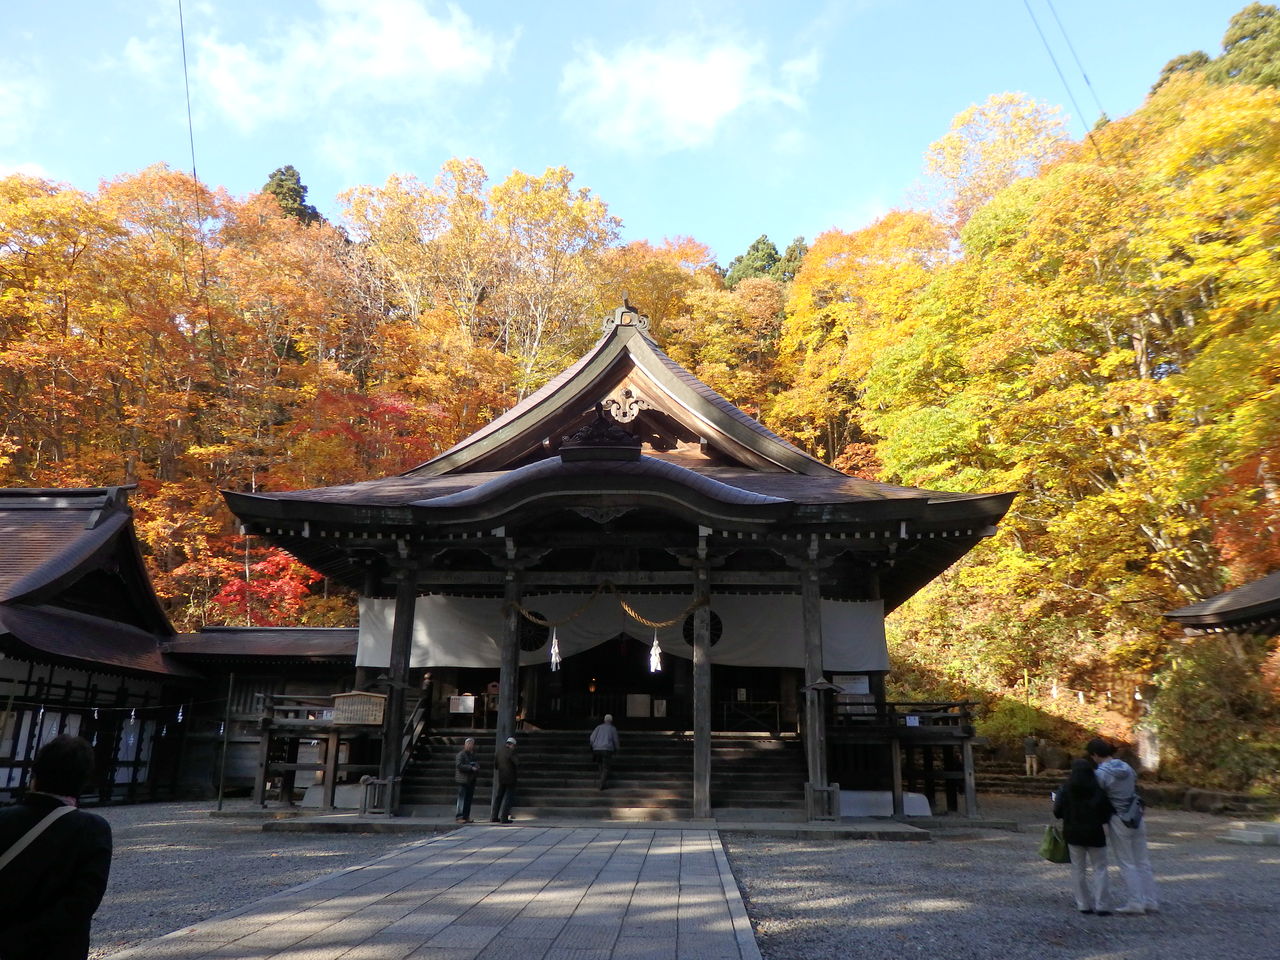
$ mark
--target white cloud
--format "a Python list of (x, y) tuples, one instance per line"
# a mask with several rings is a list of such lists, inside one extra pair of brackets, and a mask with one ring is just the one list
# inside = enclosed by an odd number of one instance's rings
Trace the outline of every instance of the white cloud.
[[(188, 49), (192, 56), (192, 96), (212, 105), (244, 133), (283, 119), (323, 117), (373, 104), (420, 104), (425, 109), (448, 85), (476, 83), (503, 65), (515, 40), (498, 38), (476, 27), (466, 13), (451, 4), (436, 13), (420, 0), (320, 0), (318, 13), (307, 20), (296, 19), (277, 27), (271, 39), (258, 43), (224, 42), (215, 30), (193, 40), (188, 31)], [(150, 73), (155, 59), (152, 46), (132, 39), (124, 52), (127, 62), (142, 74)]]
[(41, 164), (31, 162), (14, 164), (9, 164), (0, 159), (0, 179), (16, 174), (34, 178), (49, 180), (54, 178)]
[(816, 54), (782, 64), (773, 80), (762, 48), (724, 39), (698, 41), (682, 38), (665, 45), (627, 44), (613, 53), (603, 54), (590, 45), (580, 48), (578, 58), (564, 66), (560, 90), (566, 99), (565, 118), (590, 130), (595, 139), (626, 149), (641, 149), (649, 152), (696, 148), (710, 143), (729, 116), (754, 106), (780, 104), (791, 109), (803, 109), (802, 91), (816, 79), (818, 62)]
[(47, 99), (46, 89), (34, 76), (30, 67), (10, 61), (0, 61), (0, 146), (12, 146), (24, 143), (35, 128), (36, 119)]

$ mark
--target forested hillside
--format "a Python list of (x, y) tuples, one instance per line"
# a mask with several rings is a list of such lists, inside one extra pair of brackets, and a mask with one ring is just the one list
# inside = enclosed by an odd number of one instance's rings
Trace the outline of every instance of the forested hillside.
[(132, 499), (156, 587), (180, 630), (208, 623), (350, 624), (354, 605), (282, 554), (239, 536), (217, 489), (292, 489), (392, 474), (431, 458), (534, 390), (591, 344), (623, 293), (650, 317), (657, 342), (714, 388), (788, 438), (850, 472), (882, 481), (948, 490), (1021, 492), (999, 534), (890, 619), (899, 693), (977, 697), (995, 704), (993, 733), (1064, 718), (1110, 729), (1153, 706), (1174, 768), (1235, 787), (1280, 783), (1276, 661), (1267, 647), (1182, 639), (1160, 614), (1280, 568), (1280, 13), (1255, 3), (1233, 18), (1220, 55), (1188, 54), (1171, 60), (1142, 108), (1075, 141), (1055, 109), (1006, 93), (962, 113), (926, 154), (931, 202), (779, 250), (765, 235), (723, 270), (694, 238), (625, 243), (606, 203), (561, 168), (492, 180), (476, 160), (451, 159), (433, 179), (406, 174), (343, 194), (338, 224), (320, 218), (293, 168), (275, 171), (261, 194), (239, 199), (161, 166), (107, 180), (94, 194), (19, 175), (0, 180), (0, 483), (10, 486), (139, 485)]

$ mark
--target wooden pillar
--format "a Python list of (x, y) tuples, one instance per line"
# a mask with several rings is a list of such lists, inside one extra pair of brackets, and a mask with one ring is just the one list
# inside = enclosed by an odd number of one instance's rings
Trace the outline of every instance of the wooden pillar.
[(266, 806), (266, 791), (268, 779), (268, 770), (272, 731), (272, 723), (269, 713), (261, 723), (257, 766), (253, 794), (254, 802), (261, 806)]
[(825, 733), (826, 725), (823, 697), (812, 685), (824, 680), (819, 568), (811, 562), (802, 567), (801, 578), (802, 624), (804, 634), (805, 678), (805, 738), (808, 780), (812, 788), (819, 789), (827, 786)]
[(902, 818), (905, 814), (902, 769), (902, 746), (901, 741), (896, 735), (892, 735), (890, 752), (891, 758), (891, 772), (893, 815), (896, 818)]
[(517, 703), (519, 664), (519, 640), (521, 587), (517, 570), (512, 567), (507, 570), (504, 594), (504, 630), (501, 651), (495, 749), (514, 734)]
[(711, 714), (710, 605), (709, 566), (706, 553), (705, 530), (700, 535), (698, 556), (694, 566), (694, 599), (697, 604), (694, 611), (693, 650), (693, 705), (694, 751), (693, 815), (695, 819), (711, 818), (710, 774), (711, 760)]
[(967, 738), (963, 741), (962, 748), (964, 771), (964, 784), (966, 811), (966, 817), (975, 818), (979, 816), (976, 787), (972, 741)]
[(392, 630), (390, 660), (388, 668), (389, 690), (383, 722), (380, 774), (381, 779), (390, 779), (400, 774), (401, 732), (404, 721), (404, 693), (407, 683), (414, 625), (416, 616), (417, 584), (415, 570), (406, 567), (397, 572), (396, 601)]
[(335, 798), (336, 782), (340, 748), (340, 736), (337, 730), (331, 730), (327, 740), (321, 807), (327, 810), (333, 809), (335, 805)]

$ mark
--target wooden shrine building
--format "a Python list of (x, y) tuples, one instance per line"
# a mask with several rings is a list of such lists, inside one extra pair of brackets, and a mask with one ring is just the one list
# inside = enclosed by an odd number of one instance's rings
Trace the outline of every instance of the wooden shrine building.
[(96, 779), (90, 797), (99, 801), (171, 796), (178, 776), (186, 717), (199, 675), (161, 648), (174, 633), (152, 590), (134, 533), (126, 486), (79, 489), (0, 489), (0, 795), (11, 796), (27, 786), (32, 759), (42, 743), (62, 733), (80, 734), (96, 747)]
[(608, 711), (626, 728), (693, 730), (693, 815), (710, 816), (711, 733), (741, 721), (800, 730), (805, 743), (810, 813), (831, 808), (826, 737), (833, 687), (875, 708), (888, 666), (883, 617), (994, 531), (1013, 495), (959, 495), (892, 486), (845, 475), (785, 441), (724, 399), (664, 354), (649, 336), (647, 319), (625, 305), (605, 321), (604, 335), (585, 356), (508, 412), (440, 456), (397, 477), (296, 492), (224, 493), (248, 533), (268, 538), (316, 570), (357, 590), (362, 598), (357, 666), (389, 693), (381, 775), (397, 776), (405, 692), (419, 690), (425, 675), (441, 690), (460, 727), (491, 726), (500, 741), (523, 724), (552, 728), (588, 728)]

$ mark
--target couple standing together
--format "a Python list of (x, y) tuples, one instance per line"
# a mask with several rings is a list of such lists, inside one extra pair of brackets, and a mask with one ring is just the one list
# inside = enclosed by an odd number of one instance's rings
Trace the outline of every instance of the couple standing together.
[[(494, 761), (496, 787), (491, 806), (490, 823), (512, 823), (511, 812), (518, 775), (517, 742), (514, 737), (508, 737), (503, 745), (496, 750)], [(456, 823), (471, 823), (471, 807), (480, 766), (475, 750), (475, 739), (468, 737), (455, 758), (455, 782), (458, 786), (456, 808)]]
[(1086, 746), (1087, 758), (1073, 761), (1069, 778), (1055, 796), (1054, 816), (1063, 820), (1063, 834), (1069, 848), (1076, 906), (1081, 913), (1109, 915), (1108, 845), (1114, 853), (1126, 887), (1127, 903), (1114, 911), (1125, 916), (1159, 912), (1156, 886), (1148, 852), (1142, 801), (1136, 791), (1136, 773), (1130, 765), (1115, 757), (1115, 748), (1105, 740), (1093, 739)]

